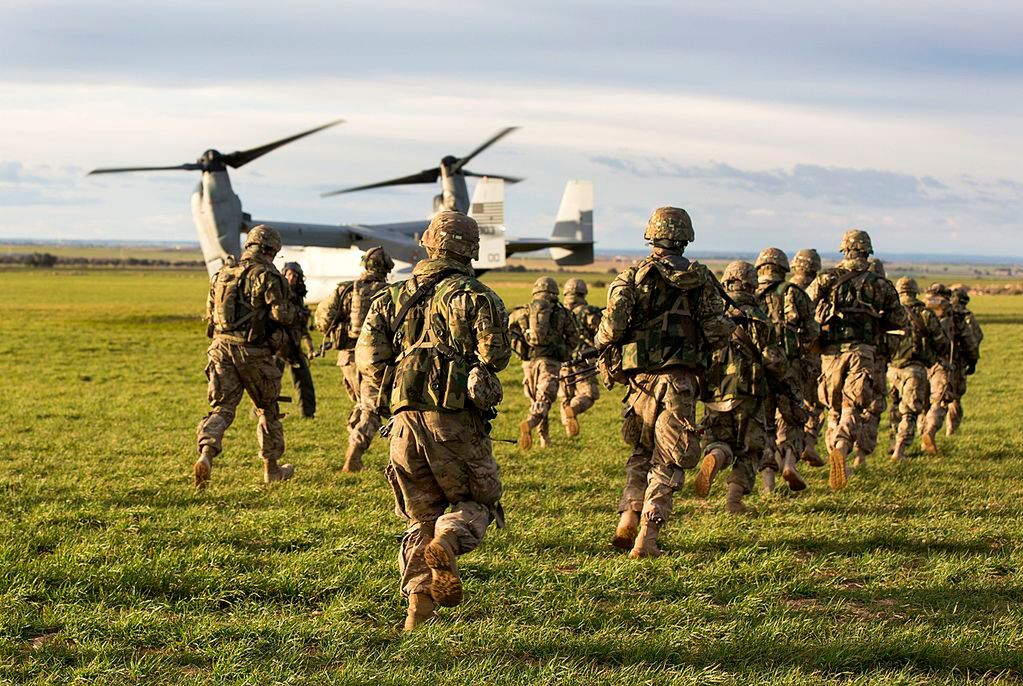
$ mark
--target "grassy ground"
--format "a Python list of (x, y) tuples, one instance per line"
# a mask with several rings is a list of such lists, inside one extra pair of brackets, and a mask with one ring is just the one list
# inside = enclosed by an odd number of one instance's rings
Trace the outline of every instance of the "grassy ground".
[[(314, 368), (322, 408), (314, 421), (287, 419), (288, 455), (298, 466), (296, 481), (269, 489), (260, 484), (252, 418), (240, 412), (208, 493), (194, 494), (190, 484), (195, 424), (206, 413), (202, 305), (207, 281), (201, 272), (0, 272), (5, 295), (0, 305), (0, 372), (6, 383), (0, 432), (0, 682), (9, 683), (616, 683), (813, 684), (1018, 683), (1023, 674), (1023, 499), (1019, 377), (1023, 377), (1023, 298), (976, 297), (974, 303), (987, 333), (981, 369), (972, 382), (963, 434), (939, 442), (943, 455), (895, 467), (880, 456), (838, 496), (827, 491), (825, 470), (810, 471), (811, 490), (799, 496), (751, 497), (758, 516), (738, 519), (724, 515), (721, 482), (707, 502), (693, 499), (688, 483), (677, 500), (677, 518), (663, 536), (668, 555), (653, 561), (630, 561), (609, 547), (626, 451), (618, 436), (619, 392), (610, 393), (582, 420), (583, 434), (572, 441), (557, 432), (553, 449), (522, 454), (513, 445), (495, 444), (506, 485), (507, 530), (492, 531), (480, 550), (462, 559), (467, 601), (411, 637), (397, 631), (405, 611), (397, 589), (395, 557), (403, 526), (393, 514), (383, 472), (387, 443), (376, 441), (361, 475), (340, 474), (346, 412), (332, 360), (318, 360)], [(525, 408), (515, 364), (504, 375), (508, 397), (494, 435), (511, 439)], [(510, 304), (524, 301), (532, 275), (487, 275)]]

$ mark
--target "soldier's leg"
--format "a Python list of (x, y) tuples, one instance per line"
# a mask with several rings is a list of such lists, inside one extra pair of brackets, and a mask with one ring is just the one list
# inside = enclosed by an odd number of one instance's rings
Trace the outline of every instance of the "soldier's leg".
[(623, 420), (621, 432), (623, 440), (632, 451), (625, 465), (625, 485), (618, 507), (620, 516), (612, 542), (614, 547), (624, 550), (631, 550), (637, 535), (647, 487), (653, 449), (653, 439), (652, 422), (649, 430), (644, 430), (643, 416), (656, 416), (656, 402), (647, 395), (636, 395), (634, 391), (625, 399), (632, 404), (627, 404), (623, 414)]
[(197, 447), (200, 457), (193, 466), (194, 486), (202, 489), (210, 481), (213, 459), (222, 452), (222, 442), (224, 434), (235, 418), (237, 407), (243, 396), (244, 388), (238, 372), (230, 358), (222, 349), (212, 347), (208, 353), (208, 363), (205, 371), (208, 381), (208, 400), (212, 410), (199, 423), (197, 429)]
[(257, 440), (264, 465), (264, 482), (287, 480), (293, 476), (294, 468), (291, 464), (278, 465), (278, 461), (285, 451), (284, 433), (278, 401), (281, 388), (282, 373), (269, 351), (247, 351), (243, 361), (238, 362), (239, 371), (246, 391), (254, 403), (257, 420)]
[(533, 415), (537, 400), (537, 381), (536, 377), (538, 361), (524, 361), (522, 362), (523, 380), (523, 392), (530, 404), (527, 410), (527, 416), (520, 424), (519, 446), (524, 450), (529, 450), (532, 446), (532, 430), (538, 422), (533, 424)]
[(575, 415), (578, 416), (584, 413), (594, 406), (595, 402), (599, 399), (600, 395), (599, 381), (596, 375), (575, 383), (575, 393), (570, 403)]
[(897, 429), (896, 445), (904, 450), (909, 448), (913, 443), (918, 417), (922, 414), (926, 407), (928, 392), (928, 383), (927, 374), (922, 366), (913, 365), (902, 370), (900, 398), (900, 412), (902, 416)]
[(768, 428), (763, 403), (751, 399), (744, 402), (737, 411), (735, 424), (736, 432), (735, 458), (731, 474), (728, 479), (728, 492), (726, 502), (726, 511), (731, 514), (745, 514), (750, 511), (743, 503), (743, 498), (751, 492), (754, 486), (757, 469), (757, 456), (762, 454), (768, 443)]
[(947, 370), (942, 363), (938, 362), (930, 368), (928, 373), (930, 389), (930, 408), (924, 418), (921, 429), (923, 450), (928, 454), (937, 454), (937, 447), (934, 439), (938, 430), (944, 423), (948, 410), (948, 406), (950, 398), (949, 375)]
[(963, 409), (962, 398), (966, 394), (967, 386), (967, 376), (961, 366), (957, 366), (954, 372), (954, 382), (952, 388), (952, 397), (948, 407), (947, 420), (945, 424), (946, 431), (946, 435), (951, 436), (957, 431), (963, 419)]
[(294, 388), (302, 418), (314, 418), (316, 409), (316, 401), (312, 375), (308, 360), (303, 356), (297, 365), (289, 365)]
[(561, 363), (556, 360), (545, 358), (539, 361), (541, 369), (537, 381), (537, 387), (538, 395), (542, 401), (540, 420), (537, 425), (541, 446), (546, 448), (550, 445), (549, 428), (549, 412), (557, 401), (557, 396), (561, 366)]
[(793, 393), (793, 397), (783, 397), (778, 399), (776, 439), (778, 454), (778, 460), (783, 477), (792, 491), (800, 491), (806, 489), (806, 482), (797, 470), (796, 464), (802, 452), (805, 439), (804, 430), (805, 417), (802, 413), (803, 406), (802, 400), (797, 393)]

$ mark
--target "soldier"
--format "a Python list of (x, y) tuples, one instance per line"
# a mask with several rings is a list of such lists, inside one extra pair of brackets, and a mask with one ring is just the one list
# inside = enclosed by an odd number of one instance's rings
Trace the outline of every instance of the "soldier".
[[(817, 451), (817, 445), (824, 418), (825, 408), (819, 401), (817, 389), (821, 372), (821, 356), (817, 345), (807, 350), (802, 362), (802, 393), (805, 406), (809, 416), (805, 425), (805, 436), (802, 460), (814, 467), (824, 466), (824, 462)], [(822, 266), (820, 257), (816, 249), (802, 249), (797, 252), (792, 261), (793, 274), (790, 281), (806, 291), (816, 277)]]
[(284, 265), (283, 274), (289, 285), (290, 299), (296, 310), (297, 314), (286, 355), (282, 360), (290, 369), (294, 387), (299, 399), (299, 405), (302, 417), (310, 419), (314, 417), (316, 409), (315, 389), (307, 355), (312, 354), (313, 346), (309, 330), (310, 311), (305, 304), (307, 290), (302, 269), (298, 262), (289, 262)]
[(823, 271), (811, 285), (809, 294), (816, 304), (816, 318), (821, 325), (822, 359), (822, 376), (819, 391), (820, 399), (829, 409), (829, 431), (831, 436), (829, 485), (836, 491), (846, 487), (849, 476), (846, 460), (862, 431), (863, 417), (873, 401), (874, 388), (870, 376), (876, 368), (875, 359), (877, 346), (886, 331), (906, 329), (907, 316), (891, 283), (870, 270), (867, 260), (873, 251), (869, 235), (865, 231), (851, 230), (845, 233), (839, 248), (845, 257), (836, 267)]
[(784, 381), (787, 364), (786, 356), (779, 346), (775, 326), (754, 295), (758, 282), (756, 269), (748, 262), (736, 261), (729, 264), (724, 271), (722, 283), (731, 301), (727, 313), (736, 325), (728, 347), (716, 351), (708, 377), (710, 394), (701, 424), (704, 458), (694, 484), (694, 490), (698, 497), (707, 497), (715, 475), (728, 464), (733, 465), (728, 480), (726, 511), (733, 514), (741, 514), (749, 512), (741, 500), (752, 490), (761, 456), (768, 447), (767, 401), (768, 397), (767, 373), (775, 374), (779, 383)]
[(787, 256), (779, 248), (765, 248), (758, 257), (755, 266), (758, 276), (757, 299), (772, 321), (776, 338), (788, 362), (785, 378), (779, 381), (771, 393), (767, 408), (769, 424), (776, 426), (774, 450), (765, 451), (761, 467), (765, 491), (770, 493), (774, 489), (775, 474), (779, 469), (793, 491), (800, 491), (807, 487), (795, 464), (804, 452), (805, 438), (805, 427), (808, 417), (803, 405), (802, 388), (804, 377), (803, 361), (815, 345), (820, 332), (819, 326), (815, 319), (812, 302), (800, 286), (784, 280), (790, 268)]
[(952, 380), (952, 391), (955, 399), (949, 405), (946, 424), (946, 435), (951, 436), (958, 430), (963, 418), (962, 398), (967, 390), (967, 377), (975, 372), (976, 363), (979, 359), (979, 348), (984, 336), (983, 332), (974, 314), (969, 310), (968, 305), (970, 299), (968, 287), (962, 284), (956, 284), (951, 287), (952, 296), (951, 301), (954, 314), (963, 320), (966, 327), (971, 333), (977, 347), (977, 359), (971, 364), (965, 357), (954, 366), (954, 376)]
[(500, 297), (474, 277), (471, 261), (479, 255), (479, 229), (476, 221), (458, 212), (438, 212), (421, 239), (430, 259), (417, 262), (411, 279), (391, 286), (374, 299), (355, 349), (358, 368), (392, 414), (390, 458), (386, 473), (395, 494), (396, 511), (409, 522), (398, 557), (403, 593), (409, 600), (405, 629), (410, 630), (433, 616), (436, 606), (455, 606), (463, 600), (463, 589), (455, 558), (478, 547), (491, 521), (503, 526), (503, 514), (499, 502), (503, 490), (488, 433), (502, 393), (496, 374), (507, 365), (511, 354), (507, 315)]
[(222, 452), (222, 438), (235, 417), (237, 405), (246, 391), (254, 404), (257, 420), (257, 438), (264, 465), (264, 483), (290, 479), (295, 471), (291, 464), (278, 465), (285, 448), (279, 405), (282, 372), (275, 362), (274, 354), (285, 346), (285, 328), (294, 325), (298, 313), (290, 300), (288, 283), (271, 262), (281, 247), (281, 238), (274, 229), (260, 224), (248, 232), (242, 257), (239, 263), (222, 267), (213, 278), (207, 301), (208, 336), (213, 340), (207, 352), (208, 399), (212, 410), (199, 424), (197, 430), (199, 458), (193, 466), (195, 488), (205, 488), (211, 477), (213, 459)]
[(952, 290), (940, 283), (934, 283), (927, 288), (929, 298), (927, 304), (939, 317), (949, 342), (949, 347), (939, 352), (937, 361), (930, 369), (928, 375), (930, 386), (930, 407), (923, 421), (921, 440), (924, 452), (931, 455), (938, 454), (935, 436), (944, 423), (950, 407), (955, 399), (954, 383), (960, 366), (965, 374), (973, 374), (979, 355), (979, 348), (973, 331), (962, 316), (957, 314), (951, 302)]
[(517, 308), (512, 314), (510, 325), (512, 335), (525, 341), (526, 358), (522, 361), (524, 393), (531, 403), (528, 415), (520, 424), (520, 447), (525, 450), (532, 448), (532, 429), (538, 428), (540, 447), (547, 448), (550, 444), (548, 414), (557, 397), (562, 364), (568, 361), (580, 342), (573, 314), (558, 301), (558, 283), (551, 277), (541, 277), (535, 281), (532, 291), (533, 299), (526, 307)]
[[(876, 347), (874, 359), (874, 369), (870, 376), (872, 384), (872, 401), (862, 417), (862, 430), (854, 442), (853, 451), (855, 455), (853, 466), (854, 470), (867, 466), (867, 457), (872, 454), (876, 447), (881, 420), (887, 407), (888, 390), (886, 384), (889, 351), (887, 345), (889, 336), (884, 335)], [(873, 257), (868, 260), (869, 269), (895, 287), (887, 278), (883, 262), (879, 259)]]
[(561, 421), (569, 438), (579, 433), (578, 416), (590, 409), (600, 397), (598, 377), (595, 370), (591, 372), (584, 371), (592, 362), (595, 351), (594, 340), (603, 312), (601, 308), (587, 303), (586, 298), (588, 287), (584, 280), (577, 278), (570, 278), (565, 283), (562, 290), (565, 305), (575, 317), (580, 339), (579, 353), (573, 361), (565, 365), (559, 390), (561, 400)]
[(892, 352), (887, 374), (891, 398), (890, 429), (894, 439), (891, 459), (896, 462), (906, 460), (906, 448), (912, 445), (918, 419), (927, 408), (928, 396), (928, 369), (937, 359), (938, 352), (947, 348), (948, 340), (937, 316), (918, 299), (919, 288), (915, 279), (904, 277), (897, 281), (896, 288), (907, 314), (909, 325), (905, 332), (895, 336), (896, 340), (889, 346)]
[(626, 484), (619, 507), (621, 515), (612, 544), (628, 550), (633, 558), (661, 555), (657, 543), (658, 534), (671, 515), (673, 494), (684, 484), (684, 470), (696, 467), (700, 453), (698, 433), (694, 425), (698, 375), (710, 352), (726, 346), (734, 325), (724, 314), (724, 304), (713, 276), (707, 268), (682, 256), (687, 245), (695, 238), (690, 216), (681, 208), (663, 207), (653, 211), (643, 238), (653, 243), (651, 255), (619, 275), (610, 285), (607, 306), (595, 339), (603, 375), (627, 385), (622, 435), (633, 451), (626, 464)]
[(372, 247), (361, 258), (363, 272), (356, 281), (339, 283), (334, 291), (317, 309), (316, 318), (317, 328), (324, 332), (324, 345), (338, 349), (337, 365), (341, 372), (342, 384), (353, 405), (348, 420), (348, 443), (342, 472), (357, 472), (363, 468), (362, 457), (382, 423), (373, 401), (364, 397), (361, 387), (362, 377), (355, 362), (355, 346), (373, 297), (387, 286), (387, 277), (395, 264), (382, 247)]

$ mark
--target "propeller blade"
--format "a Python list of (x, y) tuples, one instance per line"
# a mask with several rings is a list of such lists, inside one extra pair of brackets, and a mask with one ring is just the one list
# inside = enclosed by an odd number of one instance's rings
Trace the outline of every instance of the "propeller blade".
[(452, 168), (450, 172), (457, 172), (476, 156), (511, 132), (515, 131), (519, 127), (508, 127), (501, 130), (469, 154), (459, 159)]
[(463, 175), (468, 177), (491, 178), (501, 179), (510, 184), (514, 184), (523, 181), (523, 178), (505, 176), (493, 174), (479, 174), (467, 170), (463, 170)]
[(242, 151), (237, 151), (223, 156), (224, 163), (233, 168), (238, 168), (280, 147), (289, 143), (343, 122), (345, 120), (339, 119), (318, 127), (262, 146)]
[(441, 173), (439, 167), (431, 169), (425, 170), (416, 174), (408, 176), (371, 184), (356, 187), (333, 191), (321, 194), (321, 197), (326, 197), (358, 191), (377, 188), (401, 185), (406, 185), (436, 182)]
[(197, 163), (185, 163), (185, 164), (174, 166), (134, 167), (126, 168), (101, 168), (90, 171), (87, 175), (94, 175), (112, 173), (147, 171), (182, 170), (192, 171), (202, 169), (201, 165)]

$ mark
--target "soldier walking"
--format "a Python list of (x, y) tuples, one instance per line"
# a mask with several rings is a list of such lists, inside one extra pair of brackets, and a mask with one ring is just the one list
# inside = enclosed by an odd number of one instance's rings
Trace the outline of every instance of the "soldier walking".
[(246, 392), (255, 406), (259, 450), (264, 466), (264, 483), (290, 479), (295, 471), (291, 464), (277, 464), (286, 449), (279, 405), (282, 371), (275, 362), (275, 354), (285, 346), (285, 328), (293, 326), (298, 314), (289, 297), (289, 285), (271, 261), (281, 248), (281, 238), (274, 229), (260, 224), (248, 232), (242, 256), (237, 264), (223, 266), (213, 278), (207, 301), (208, 334), (213, 340), (207, 351), (208, 400), (212, 410), (199, 424), (197, 430), (199, 457), (193, 468), (195, 488), (204, 488), (210, 480), (214, 458), (221, 453), (223, 436), (235, 417), (237, 406)]
[(867, 260), (873, 249), (869, 235), (865, 231), (851, 230), (845, 233), (839, 248), (845, 257), (837, 266), (821, 273), (811, 285), (809, 294), (816, 304), (816, 317), (821, 326), (822, 356), (822, 376), (818, 396), (828, 408), (829, 433), (831, 438), (829, 485), (836, 491), (847, 486), (849, 475), (847, 459), (863, 429), (864, 417), (873, 402), (874, 387), (870, 376), (876, 369), (875, 356), (880, 339), (888, 330), (905, 330), (908, 318), (892, 285), (869, 269)]
[(598, 376), (595, 369), (587, 371), (595, 360), (595, 352), (594, 341), (603, 312), (601, 308), (589, 304), (586, 299), (588, 288), (584, 280), (577, 278), (570, 278), (565, 283), (562, 290), (565, 305), (574, 315), (580, 339), (580, 345), (576, 356), (564, 366), (559, 392), (561, 399), (560, 413), (562, 423), (569, 438), (579, 434), (578, 417), (592, 407), (600, 396)]
[(699, 461), (700, 449), (695, 414), (698, 377), (711, 351), (727, 346), (734, 325), (724, 314), (724, 304), (713, 276), (707, 268), (682, 256), (687, 245), (695, 239), (690, 216), (681, 208), (661, 207), (652, 214), (643, 237), (652, 243), (652, 255), (618, 275), (609, 288), (608, 305), (595, 339), (604, 375), (627, 385), (622, 436), (633, 450), (626, 464), (626, 484), (619, 507), (620, 517), (613, 541), (614, 546), (629, 550), (632, 558), (661, 555), (656, 538), (671, 516), (673, 495), (683, 485), (685, 469), (693, 469)]
[(290, 299), (297, 312), (295, 323), (291, 330), (287, 354), (282, 360), (290, 369), (294, 388), (298, 397), (301, 416), (310, 419), (315, 416), (316, 408), (315, 390), (308, 357), (313, 352), (313, 346), (309, 331), (310, 312), (305, 303), (307, 292), (303, 270), (298, 262), (289, 262), (284, 265), (283, 274), (289, 285)]
[(390, 459), (386, 473), (394, 492), (397, 513), (409, 522), (399, 553), (402, 593), (409, 601), (405, 629), (409, 631), (435, 615), (436, 606), (457, 606), (464, 597), (456, 559), (479, 546), (491, 521), (503, 525), (501, 505), (502, 486), (489, 435), (494, 409), (501, 399), (501, 386), (496, 374), (507, 365), (511, 354), (507, 315), (500, 297), (474, 277), (471, 261), (479, 256), (479, 229), (475, 219), (447, 210), (435, 216), (421, 240), (430, 258), (415, 264), (412, 279), (390, 286), (374, 299), (356, 345), (356, 360), (368, 388), (377, 389), (377, 400), (391, 410)]
[[(801, 457), (807, 464), (816, 467), (824, 466), (824, 462), (817, 451), (817, 445), (825, 414), (825, 408), (820, 402), (817, 391), (821, 370), (821, 357), (819, 347), (815, 345), (806, 351), (802, 361), (802, 394), (808, 416), (805, 426), (804, 448)], [(821, 259), (816, 249), (801, 249), (796, 253), (791, 263), (793, 274), (790, 281), (806, 291), (821, 269)]]
[(362, 387), (362, 376), (355, 362), (355, 347), (373, 297), (387, 286), (387, 277), (395, 264), (382, 247), (373, 247), (366, 251), (361, 260), (363, 271), (356, 281), (339, 283), (331, 294), (318, 308), (316, 314), (316, 327), (324, 333), (325, 349), (332, 347), (338, 350), (337, 364), (341, 373), (342, 386), (353, 404), (347, 423), (348, 431), (348, 443), (342, 472), (357, 472), (363, 468), (362, 456), (368, 449), (381, 424), (381, 420), (375, 409), (374, 401), (365, 397)]
[[(867, 459), (875, 450), (882, 418), (887, 408), (888, 390), (886, 381), (890, 351), (888, 345), (890, 336), (883, 334), (875, 349), (874, 368), (870, 375), (872, 386), (872, 401), (864, 412), (862, 420), (862, 429), (853, 446), (854, 459), (853, 468), (859, 469), (867, 466)], [(883, 261), (872, 256), (868, 261), (870, 270), (889, 283), (894, 290), (894, 285), (887, 277)]]
[(954, 366), (954, 372), (952, 382), (952, 389), (953, 399), (948, 408), (947, 420), (945, 426), (947, 435), (951, 436), (957, 431), (964, 417), (962, 399), (967, 390), (967, 377), (975, 373), (976, 365), (979, 361), (980, 349), (984, 334), (975, 316), (968, 307), (970, 298), (968, 287), (962, 284), (956, 284), (950, 287), (952, 308), (954, 316), (961, 319), (976, 345), (976, 359), (971, 362), (968, 355), (964, 354), (965, 345), (960, 348), (961, 359)]
[(580, 343), (574, 315), (559, 302), (557, 281), (550, 277), (540, 277), (534, 284), (532, 291), (533, 300), (526, 306), (518, 308), (512, 313), (510, 328), (513, 336), (526, 343), (524, 350), (526, 357), (522, 360), (524, 393), (531, 402), (527, 417), (520, 424), (520, 447), (526, 451), (532, 447), (532, 429), (538, 429), (540, 447), (547, 448), (550, 444), (548, 414), (557, 397), (562, 365), (569, 360)]

